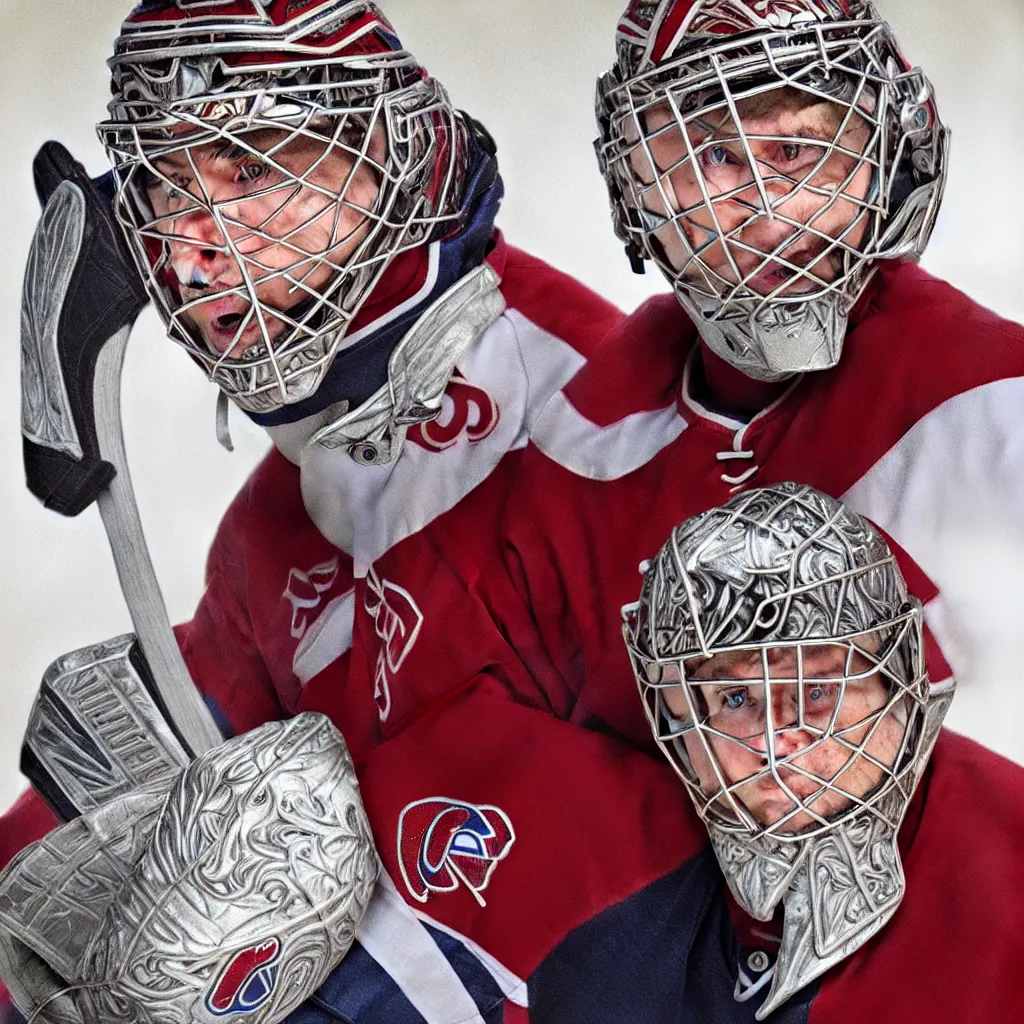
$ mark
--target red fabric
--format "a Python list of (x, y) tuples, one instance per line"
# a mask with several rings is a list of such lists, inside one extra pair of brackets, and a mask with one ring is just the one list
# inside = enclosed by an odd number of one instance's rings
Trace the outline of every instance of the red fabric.
[[(377, 847), (387, 871), (408, 900), (413, 898), (403, 879), (398, 824), (404, 809), (415, 801), (437, 798), (499, 808), (510, 822), (516, 837), (480, 894), (484, 907), (463, 884), (455, 892), (431, 893), (421, 909), (433, 919), (478, 943), (520, 978), (525, 979), (573, 928), (671, 871), (705, 847), (708, 839), (680, 782), (668, 764), (629, 750), (623, 744), (497, 697), (484, 686), (433, 706), (410, 728), (371, 752), (357, 767)], [(414, 859), (419, 837), (405, 834)]]
[(506, 1000), (504, 1005), (503, 1018), (503, 1024), (529, 1024), (529, 1010), (515, 1003), (510, 1000)]
[(1024, 1020), (1024, 993), (1019, 974), (1024, 951), (1024, 908), (1017, 879), (1024, 840), (1024, 776), (1020, 767), (947, 730), (940, 735), (926, 780), (925, 807), (919, 828), (903, 858), (907, 887), (903, 902), (886, 928), (845, 963), (827, 973), (810, 1011), (809, 1024), (841, 1024), (866, 1021), (898, 1021), (902, 1024), (964, 1024), (968, 1022)]
[(58, 822), (53, 813), (38, 794), (33, 789), (27, 789), (0, 818), (0, 870), (2, 870), (23, 847), (45, 835), (57, 826)]
[[(425, 702), (458, 688), (493, 663), (495, 684), (522, 694), (524, 700), (543, 705), (548, 699), (517, 660), (507, 658), (507, 643), (485, 606), (466, 599), (477, 590), (498, 550), (497, 525), (522, 452), (497, 450), (494, 432), (473, 432), (474, 415), (466, 415), (468, 439), (461, 450), (469, 461), (478, 447), (491, 446), (495, 465), (479, 484), (461, 486), (456, 475), (449, 507), (375, 560), (373, 579), (367, 585), (367, 569), (329, 541), (306, 512), (301, 471), (275, 451), (260, 465), (226, 514), (208, 559), (207, 590), (192, 622), (179, 628), (179, 637), (189, 669), (237, 732), (303, 710), (324, 711), (341, 727), (353, 752), (360, 756), (404, 724)], [(489, 261), (500, 274), (509, 313), (497, 326), (496, 358), (515, 338), (505, 338), (520, 317), (549, 333), (568, 352), (588, 353), (623, 315), (576, 282), (538, 260), (508, 245), (498, 232)], [(450, 671), (439, 672), (433, 653), (417, 651), (389, 674), (386, 694), (377, 669), (384, 649), (395, 644), (416, 611), (403, 606), (402, 593), (408, 590), (436, 623), (457, 622), (474, 643), (452, 647)], [(293, 669), (296, 656), (316, 633), (320, 617), (332, 603), (347, 601), (355, 604), (355, 650), (345, 650), (303, 687)], [(497, 398), (495, 414), (504, 423), (539, 413), (552, 387), (519, 361), (514, 373), (529, 408), (504, 408)], [(374, 530), (380, 517), (407, 518), (406, 509), (366, 502), (354, 514), (356, 532)], [(434, 484), (429, 460), (409, 493), (408, 506), (417, 506)], [(456, 407), (475, 387), (462, 373), (451, 397)], [(439, 451), (445, 447), (417, 444), (417, 448)], [(382, 712), (387, 709), (387, 728), (382, 730)]]
[[(359, 571), (353, 581), (355, 612), (353, 652), (306, 684), (296, 708), (323, 712), (339, 724), (357, 755), (414, 721), (419, 711), (433, 700), (459, 690), (483, 672), (489, 686), (529, 705), (564, 714), (554, 675), (510, 655), (506, 635), (490, 610), (495, 591), (505, 595), (504, 607), (514, 599), (499, 559), (498, 526), (522, 453), (515, 449), (504, 454), (486, 479), (460, 497), (454, 507), (374, 559), (372, 578)], [(582, 353), (588, 353), (621, 319), (621, 314), (587, 290), (536, 259), (508, 246), (500, 236), (489, 261), (502, 275), (502, 290), (511, 311)], [(458, 381), (448, 390), (457, 412), (464, 383)], [(539, 412), (550, 392), (541, 390), (529, 400)], [(451, 643), (452, 629), (468, 642)], [(497, 402), (496, 416), (510, 415)], [(464, 415), (468, 424), (476, 412)]]
[(2, 981), (0, 981), (0, 1024), (12, 1024), (18, 1015), (8, 992)]
[[(884, 266), (868, 303), (847, 338), (841, 362), (835, 370), (805, 375), (773, 409), (742, 429), (682, 401), (683, 367), (696, 341), (693, 327), (671, 295), (649, 300), (609, 338), (564, 392), (570, 409), (550, 409), (535, 434), (510, 503), (505, 530), (506, 559), (519, 601), (495, 598), (494, 609), (523, 660), (552, 667), (557, 680), (550, 688), (575, 721), (608, 723), (638, 744), (650, 744), (650, 731), (630, 682), (632, 675), (621, 638), (620, 608), (639, 596), (639, 563), (655, 554), (678, 522), (727, 500), (738, 488), (724, 478), (757, 468), (740, 486), (755, 487), (790, 480), (811, 484), (837, 497), (845, 494), (928, 414), (951, 398), (991, 382), (1024, 375), (1024, 328), (1003, 320), (913, 265)], [(675, 427), (661, 448), (639, 459), (636, 470), (604, 473), (605, 465), (623, 457), (613, 434), (624, 422), (653, 410)], [(915, 497), (929, 482), (915, 463), (927, 453), (908, 446), (891, 498), (898, 503), (901, 487), (914, 488)], [(592, 423), (593, 456), (580, 471), (570, 468), (575, 448), (553, 453), (563, 430), (572, 438)], [(911, 590), (927, 603), (937, 592), (924, 570), (898, 549)], [(934, 452), (928, 456), (937, 473), (956, 473), (958, 451)], [(993, 457), (1011, 460), (1015, 442), (992, 435)], [(932, 678), (943, 679), (948, 669), (930, 642)], [(984, 516), (993, 499), (981, 492), (970, 496)], [(750, 460), (720, 461), (738, 447), (754, 453)], [(982, 409), (978, 431), (997, 431)], [(678, 401), (679, 419), (671, 420)]]

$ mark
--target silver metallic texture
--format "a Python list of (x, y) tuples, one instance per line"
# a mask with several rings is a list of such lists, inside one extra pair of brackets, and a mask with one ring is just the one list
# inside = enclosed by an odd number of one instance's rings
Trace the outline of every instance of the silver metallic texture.
[(129, 634), (64, 655), (47, 669), (29, 717), (24, 743), (79, 812), (86, 813), (135, 790), (166, 790), (187, 764), (189, 759), (144, 684), (129, 656), (135, 637)]
[(58, 329), (64, 302), (81, 250), (84, 233), (86, 210), (85, 199), (79, 188), (66, 180), (55, 191), (45, 207), (31, 245), (24, 282), (21, 318), (22, 376), (22, 432), (27, 439), (47, 449), (61, 452), (80, 460), (83, 454), (71, 411), (64, 382), (59, 372)]
[(93, 379), (95, 422), (99, 452), (118, 472), (96, 499), (112, 553), (117, 573), (136, 634), (169, 717), (193, 755), (218, 746), (223, 738), (204, 700), (192, 680), (172, 630), (145, 538), (127, 461), (120, 404), (123, 361), (131, 330), (129, 323), (110, 339), (99, 352)]
[(261, 1024), (280, 1021), (315, 990), (346, 953), (374, 889), (379, 867), (345, 742), (325, 717), (306, 713), (285, 723), (271, 723), (198, 757), (168, 789), (130, 793), (64, 826), (22, 852), (0, 876), (0, 971), (19, 1008), (32, 1023), (89, 1024), (99, 1021), (165, 1024), (223, 1018)]
[(709, 832), (722, 872), (737, 901), (756, 919), (769, 921), (780, 902), (785, 905), (783, 941), (767, 999), (756, 1015), (762, 1019), (820, 974), (858, 948), (889, 921), (906, 891), (896, 837), (952, 696), (952, 686), (932, 687), (925, 672), (920, 603), (911, 596), (884, 538), (865, 519), (810, 486), (786, 483), (746, 492), (681, 524), (645, 571), (640, 601), (623, 609), (625, 637), (646, 712), (657, 741), (684, 782)]
[(619, 24), (616, 65), (597, 83), (598, 160), (610, 190), (615, 230), (634, 257), (656, 262), (710, 349), (753, 379), (780, 380), (799, 372), (830, 368), (839, 361), (849, 315), (880, 259), (918, 259), (930, 236), (944, 189), (948, 132), (938, 118), (931, 85), (920, 70), (906, 65), (891, 30), (869, 2), (853, 0), (847, 5), (830, 0), (698, 0), (672, 35), (673, 18), (685, 0), (633, 0)]
[[(107, 120), (97, 127), (112, 162), (118, 188), (116, 208), (142, 276), (170, 335), (242, 409), (265, 413), (305, 399), (320, 385), (362, 304), (396, 256), (457, 229), (466, 159), (466, 126), (443, 90), (400, 45), (379, 9), (364, 0), (323, 0), (304, 5), (257, 7), (246, 18), (194, 7), (176, 20), (143, 14), (125, 23), (111, 62), (114, 95)], [(213, 155), (236, 166), (235, 184), (226, 189), (211, 171)], [(388, 40), (376, 49), (367, 40)]]
[(410, 329), (396, 347), (389, 360), (388, 383), (366, 402), (320, 429), (313, 435), (311, 442), (327, 448), (347, 447), (354, 460), (363, 465), (384, 465), (398, 458), (408, 428), (417, 423), (433, 420), (441, 410), (442, 400), (458, 359), (504, 312), (507, 304), (500, 290), (500, 277), (489, 264), (484, 263), (460, 280), (434, 303)]

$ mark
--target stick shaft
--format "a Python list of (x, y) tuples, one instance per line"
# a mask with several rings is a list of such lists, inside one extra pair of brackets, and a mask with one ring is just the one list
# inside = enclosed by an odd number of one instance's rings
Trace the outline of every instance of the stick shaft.
[(131, 328), (130, 324), (117, 333), (101, 350), (96, 367), (94, 388), (96, 425), (100, 451), (105, 459), (116, 467), (117, 474), (97, 500), (125, 599), (139, 643), (148, 662), (161, 699), (171, 720), (191, 752), (196, 755), (221, 743), (223, 739), (205, 703), (190, 676), (173, 633), (145, 539), (128, 468), (121, 417), (120, 386), (124, 356)]

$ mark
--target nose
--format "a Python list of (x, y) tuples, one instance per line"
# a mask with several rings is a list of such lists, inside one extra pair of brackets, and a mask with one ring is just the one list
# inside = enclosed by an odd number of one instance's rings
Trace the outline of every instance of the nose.
[(169, 229), (170, 262), (177, 279), (182, 285), (195, 289), (205, 288), (222, 275), (230, 264), (231, 258), (225, 250), (226, 245), (223, 233), (208, 209), (198, 207), (184, 213), (175, 218)]
[[(813, 735), (805, 729), (800, 727), (798, 698), (795, 686), (776, 686), (772, 692), (772, 708), (773, 746), (777, 758), (787, 757), (811, 745), (814, 741)], [(768, 745), (767, 724), (764, 734), (756, 745), (765, 751)]]
[(757, 160), (757, 179), (748, 167), (745, 186), (730, 199), (716, 204), (720, 222), (726, 232), (739, 230), (741, 241), (763, 252), (773, 251), (799, 232), (827, 202), (827, 196), (817, 195), (763, 161)]

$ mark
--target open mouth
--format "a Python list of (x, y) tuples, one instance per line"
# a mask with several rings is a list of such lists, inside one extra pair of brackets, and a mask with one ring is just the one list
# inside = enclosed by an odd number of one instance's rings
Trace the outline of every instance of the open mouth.
[(227, 353), (233, 357), (241, 357), (260, 337), (260, 325), (249, 309), (243, 310), (233, 309), (221, 313), (209, 319), (207, 328), (204, 332), (208, 346), (221, 355)]
[(216, 330), (221, 333), (235, 333), (245, 317), (240, 313), (228, 313), (216, 317), (213, 321), (213, 325)]
[(747, 278), (746, 285), (753, 290), (762, 295), (770, 294), (781, 288), (783, 294), (789, 295), (807, 293), (818, 290), (823, 286), (820, 282), (830, 280), (833, 276), (830, 262), (820, 256), (816, 256), (805, 262), (791, 267), (772, 261)]

